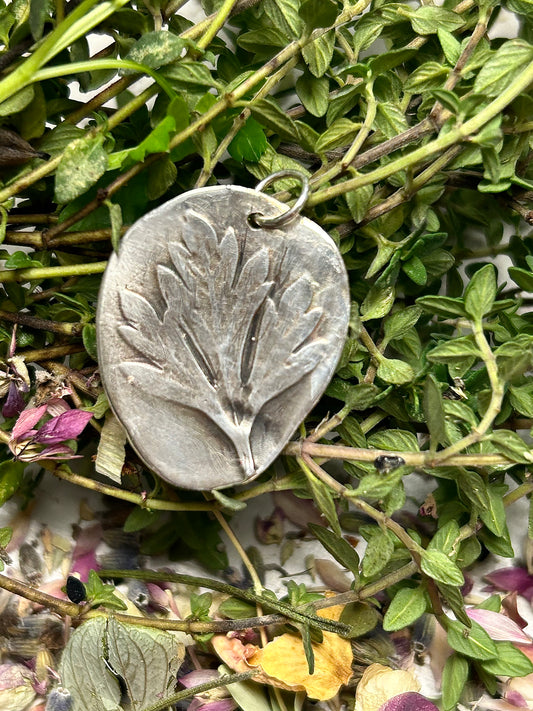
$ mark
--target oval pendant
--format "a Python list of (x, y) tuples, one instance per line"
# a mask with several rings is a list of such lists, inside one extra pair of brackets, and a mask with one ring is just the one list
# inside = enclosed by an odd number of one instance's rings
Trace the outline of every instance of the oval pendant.
[(348, 279), (342, 258), (330, 237), (311, 220), (297, 216), (287, 225), (275, 229), (264, 225), (287, 210), (287, 206), (260, 192), (237, 186), (219, 186), (193, 190), (173, 199), (139, 219), (123, 237), (119, 254), (111, 257), (102, 282), (97, 317), (98, 353), (103, 382), (112, 408), (126, 430), (130, 442), (147, 466), (173, 485), (190, 489), (209, 490), (248, 482), (265, 470), (287, 443), (297, 427), (320, 398), (334, 372), (346, 335), (349, 317)]

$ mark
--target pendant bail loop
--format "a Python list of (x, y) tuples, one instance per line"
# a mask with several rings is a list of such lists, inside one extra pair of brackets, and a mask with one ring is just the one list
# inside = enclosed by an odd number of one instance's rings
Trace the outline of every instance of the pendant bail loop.
[(255, 188), (256, 192), (261, 192), (267, 187), (277, 180), (291, 177), (299, 180), (301, 184), (301, 191), (299, 196), (294, 205), (285, 212), (275, 217), (266, 217), (259, 213), (254, 213), (250, 216), (255, 224), (262, 228), (271, 229), (279, 228), (286, 225), (291, 222), (298, 216), (308, 200), (309, 194), (309, 183), (306, 175), (299, 171), (295, 170), (285, 169), (269, 175), (258, 183)]

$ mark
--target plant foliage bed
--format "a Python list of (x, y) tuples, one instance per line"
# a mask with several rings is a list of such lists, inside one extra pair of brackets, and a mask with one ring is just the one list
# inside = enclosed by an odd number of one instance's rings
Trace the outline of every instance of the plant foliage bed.
[[(516, 607), (532, 601), (533, 579), (529, 571), (533, 517), (523, 521), (521, 541), (513, 548), (507, 525), (516, 501), (531, 498), (533, 402), (533, 238), (533, 7), (529, 0), (445, 0), (443, 4), (370, 0), (203, 0), (203, 19), (193, 24), (181, 12), (187, 0), (16, 0), (0, 3), (0, 253), (0, 394), (2, 398), (0, 505), (13, 498), (2, 513), (0, 594), (0, 708), (16, 711), (156, 711), (170, 708), (197, 711), (296, 711), (313, 708), (382, 711), (531, 708), (533, 701), (533, 642)], [(350, 279), (352, 314), (343, 355), (327, 392), (274, 465), (250, 486), (203, 494), (173, 489), (145, 468), (128, 445), (124, 451), (98, 375), (95, 316), (101, 273), (126, 228), (160, 203), (193, 188), (227, 183), (249, 187), (282, 168), (306, 173), (312, 189), (304, 213), (331, 234), (344, 258)], [(37, 546), (27, 535), (35, 500), (49, 495), (50, 475), (93, 492), (92, 504), (83, 504), (73, 540), (44, 527)], [(254, 499), (262, 513), (254, 531), (261, 544), (275, 546), (285, 591), (277, 595), (265, 588), (262, 554), (234, 535), (243, 510)], [(520, 560), (494, 563), (487, 592), (471, 594), (477, 565), (489, 555)], [(503, 10), (518, 18), (517, 36), (505, 40), (493, 31)], [(276, 198), (289, 203), (297, 196), (297, 181), (283, 178), (274, 184)], [(195, 578), (180, 572), (180, 560), (191, 560), (205, 573)], [(229, 569), (225, 545), (235, 548), (243, 567)], [(309, 539), (322, 551), (314, 560), (303, 553)], [(168, 563), (151, 570), (150, 555)], [(297, 575), (311, 571), (308, 585)]]

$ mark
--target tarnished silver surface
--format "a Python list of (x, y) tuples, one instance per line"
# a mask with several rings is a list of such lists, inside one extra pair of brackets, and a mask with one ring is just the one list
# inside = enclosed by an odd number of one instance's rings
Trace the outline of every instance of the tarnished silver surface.
[(191, 191), (170, 201), (138, 220), (122, 239), (119, 256), (111, 257), (101, 288), (97, 321), (99, 359), (104, 385), (112, 407), (125, 428), (134, 448), (149, 467), (175, 486), (207, 490), (247, 482), (262, 472), (275, 458), (323, 392), (333, 374), (346, 334), (349, 316), (348, 280), (342, 259), (330, 237), (309, 219), (298, 217), (282, 230), (254, 227), (247, 218), (256, 212), (270, 218), (286, 211), (287, 207), (269, 196), (238, 186), (219, 186)]

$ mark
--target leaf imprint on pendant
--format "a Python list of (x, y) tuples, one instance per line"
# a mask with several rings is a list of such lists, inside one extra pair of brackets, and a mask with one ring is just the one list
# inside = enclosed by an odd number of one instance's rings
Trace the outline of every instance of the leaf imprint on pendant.
[(309, 219), (298, 217), (280, 229), (255, 226), (249, 215), (259, 213), (268, 218), (282, 215), (287, 206), (260, 192), (237, 186), (219, 186), (193, 190), (173, 199), (144, 216), (131, 227), (121, 242), (119, 254), (111, 257), (101, 287), (97, 318), (98, 353), (103, 382), (112, 408), (126, 430), (130, 442), (147, 466), (173, 485), (205, 491), (251, 481), (269, 466), (292, 436), (297, 427), (320, 398), (334, 372), (346, 337), (350, 307), (347, 273), (334, 241)]

